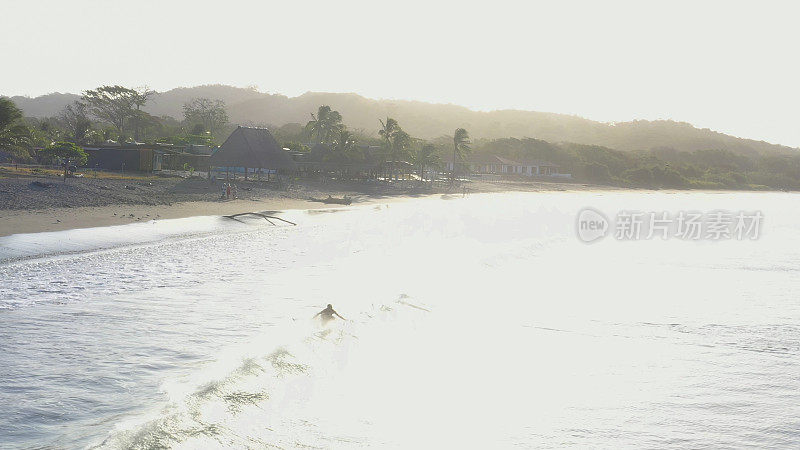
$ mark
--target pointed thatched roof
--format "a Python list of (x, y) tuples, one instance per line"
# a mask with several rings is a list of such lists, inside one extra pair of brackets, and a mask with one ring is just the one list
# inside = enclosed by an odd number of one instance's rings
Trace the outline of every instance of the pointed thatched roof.
[(282, 149), (270, 132), (264, 128), (243, 127), (239, 126), (228, 138), (211, 156), (211, 166), (281, 169), (295, 168), (295, 164), (288, 152)]

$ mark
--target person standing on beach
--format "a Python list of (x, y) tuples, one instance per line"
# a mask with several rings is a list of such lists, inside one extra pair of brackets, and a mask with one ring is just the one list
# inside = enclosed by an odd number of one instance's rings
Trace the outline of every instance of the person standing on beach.
[(331, 304), (328, 304), (326, 308), (316, 314), (313, 318), (320, 316), (323, 324), (327, 323), (329, 321), (333, 320), (334, 315), (338, 317), (343, 320), (346, 320), (333, 309)]

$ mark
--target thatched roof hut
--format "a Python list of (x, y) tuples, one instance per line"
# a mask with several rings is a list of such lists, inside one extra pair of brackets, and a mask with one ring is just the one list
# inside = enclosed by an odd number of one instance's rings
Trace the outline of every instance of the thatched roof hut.
[(279, 169), (291, 169), (296, 166), (289, 152), (283, 150), (269, 131), (264, 128), (245, 127), (239, 126), (211, 156), (211, 165), (219, 167), (233, 167)]

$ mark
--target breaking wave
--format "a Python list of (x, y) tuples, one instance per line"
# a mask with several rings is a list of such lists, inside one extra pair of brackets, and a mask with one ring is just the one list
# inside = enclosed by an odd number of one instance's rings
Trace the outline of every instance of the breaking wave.
[[(346, 443), (357, 444), (359, 439), (321, 431), (322, 425), (314, 421), (316, 414), (307, 407), (333, 378), (345, 384), (346, 366), (365, 363), (357, 359), (374, 356), (375, 350), (390, 341), (402, 338), (397, 334), (407, 327), (414, 327), (430, 313), (430, 306), (417, 304), (405, 294), (394, 302), (375, 306), (361, 313), (355, 321), (335, 321), (322, 326), (317, 322), (301, 324), (255, 337), (246, 345), (223, 350), (216, 360), (208, 362), (188, 375), (163, 381), (161, 391), (169, 399), (156, 410), (119, 424), (102, 442), (92, 447), (97, 449), (118, 448), (144, 449), (163, 448), (222, 448), (255, 446), (280, 447), (329, 447)], [(278, 336), (287, 342), (268, 349)], [(298, 426), (307, 430), (316, 432), (299, 433)], [(364, 349), (363, 338), (370, 342)]]

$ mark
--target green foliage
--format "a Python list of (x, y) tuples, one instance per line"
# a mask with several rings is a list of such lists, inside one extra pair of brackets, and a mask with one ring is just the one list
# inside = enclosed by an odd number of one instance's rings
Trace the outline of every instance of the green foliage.
[(800, 154), (777, 155), (745, 154), (716, 149), (709, 149), (692, 152), (680, 151), (670, 147), (658, 147), (639, 152), (624, 152), (599, 146), (568, 143), (553, 144), (539, 139), (508, 139), (484, 140), (477, 143), (475, 152), (479, 154), (494, 154), (512, 159), (536, 159), (558, 164), (562, 172), (572, 174), (575, 179), (596, 183), (650, 188), (747, 189), (800, 189)]
[[(392, 116), (400, 121), (415, 136), (439, 143), (438, 138), (448, 131), (465, 125), (473, 138), (499, 139), (510, 136), (533, 136), (551, 143), (570, 142), (602, 146), (628, 152), (647, 151), (652, 148), (667, 147), (686, 152), (709, 149), (723, 149), (746, 156), (796, 153), (795, 149), (760, 141), (736, 138), (709, 130), (696, 128), (688, 124), (666, 120), (607, 123), (596, 122), (575, 116), (528, 111), (503, 111), (479, 112), (452, 105), (435, 105), (416, 102), (399, 102), (392, 100), (372, 100), (353, 94), (318, 93), (290, 98), (267, 95), (244, 88), (217, 85), (177, 89), (162, 95), (158, 102), (158, 109), (180, 115), (181, 107), (186, 100), (193, 98), (225, 99), (229, 104), (228, 112), (255, 124), (275, 122), (275, 113), (280, 111), (281, 117), (300, 117), (308, 111), (307, 100), (312, 97), (317, 105), (337, 105), (339, 113), (348, 119), (348, 128), (359, 136), (358, 129), (373, 130), (376, 115), (369, 111), (392, 111)], [(31, 100), (31, 104), (46, 105), (50, 100), (49, 96)], [(275, 136), (279, 141), (306, 140), (293, 137)], [(51, 109), (46, 115), (57, 115), (58, 109)], [(59, 108), (69, 101), (58, 101)], [(367, 142), (360, 135), (359, 142)]]
[(277, 127), (268, 127), (278, 142), (307, 142), (308, 137), (308, 133), (303, 125), (299, 123), (290, 123)]
[(32, 131), (22, 122), (22, 113), (10, 99), (4, 98), (0, 98), (0, 151), (6, 152), (16, 158), (25, 160), (30, 159), (33, 139)]
[(76, 101), (64, 107), (58, 117), (62, 125), (69, 132), (69, 140), (78, 144), (82, 144), (86, 143), (88, 134), (92, 126), (92, 123), (89, 117), (88, 109), (86, 104), (80, 101)]
[[(379, 119), (381, 126), (379, 130), (379, 135), (382, 139), (383, 151), (383, 157), (384, 161), (391, 161), (396, 162), (408, 156), (408, 152), (413, 141), (413, 139), (407, 132), (403, 130), (395, 119), (388, 117), (385, 122)], [(396, 168), (394, 162), (391, 166)]]
[(190, 133), (194, 135), (200, 135), (204, 133), (205, 131), (205, 127), (202, 123), (198, 123), (193, 126), (192, 125), (191, 131)]
[(355, 136), (350, 132), (345, 129), (343, 129), (333, 137), (330, 147), (330, 152), (324, 157), (327, 162), (345, 163), (343, 164), (350, 163), (360, 162), (362, 157), (357, 150)]
[(118, 132), (123, 133), (126, 121), (134, 114), (136, 104), (141, 101), (139, 93), (136, 90), (123, 87), (118, 85), (112, 86), (102, 86), (92, 90), (88, 90), (83, 93), (83, 100), (87, 105), (91, 114), (100, 120), (108, 123), (114, 126)]
[(55, 142), (41, 150), (41, 154), (46, 157), (53, 158), (58, 158), (81, 165), (86, 163), (88, 156), (82, 148), (71, 142), (59, 141), (61, 142)]
[(439, 167), (441, 160), (439, 154), (439, 150), (437, 146), (431, 143), (424, 143), (411, 153), (411, 162), (420, 169), (419, 175), (421, 180), (424, 180), (425, 169), (429, 167)]
[(464, 164), (466, 154), (471, 152), (471, 142), (467, 130), (463, 128), (457, 128), (454, 133), (453, 140), (453, 169), (451, 173), (451, 178), (454, 180), (457, 169), (460, 169), (466, 173), (469, 169), (469, 165)]
[(454, 148), (455, 153), (460, 161), (463, 161), (466, 154), (471, 151), (470, 143), (471, 144), (469, 135), (466, 129), (462, 128), (455, 129), (453, 140)]
[(608, 166), (597, 162), (587, 162), (589, 163), (584, 163), (580, 166), (580, 170), (584, 179), (594, 182), (603, 183), (611, 181), (611, 174)]
[(14, 102), (7, 98), (0, 98), (0, 129), (3, 129), (22, 119), (22, 112), (14, 103)]
[[(476, 154), (492, 154), (518, 160), (536, 159), (558, 164), (562, 172), (571, 173), (577, 180), (607, 184), (653, 188), (756, 189), (766, 188), (800, 190), (800, 154), (794, 149), (735, 138), (669, 121), (640, 121), (606, 126), (572, 117), (557, 117), (540, 113), (495, 112), (491, 121), (480, 119), (477, 114), (451, 116), (449, 112), (432, 109), (411, 113), (401, 105), (396, 113), (409, 128), (424, 136), (441, 136), (425, 142), (411, 137), (393, 117), (381, 121), (377, 136), (366, 120), (370, 115), (355, 114), (352, 122), (369, 130), (346, 128), (339, 112), (323, 104), (306, 125), (295, 123), (270, 128), (278, 141), (294, 151), (309, 151), (303, 143), (310, 137), (326, 144), (319, 160), (361, 161), (378, 156), (388, 160), (409, 160), (418, 167), (434, 165), (422, 152), (426, 144), (434, 146), (436, 157), (454, 153), (457, 161), (463, 160), (470, 149)], [(211, 125), (202, 113), (215, 109), (227, 119), (224, 104), (208, 99), (222, 95), (214, 91), (197, 92), (197, 98), (184, 105), (185, 121), (178, 121), (169, 117), (154, 117), (141, 110), (153, 92), (146, 89), (131, 89), (119, 86), (103, 86), (84, 93), (83, 100), (68, 105), (54, 118), (26, 119), (10, 100), (0, 98), (0, 151), (21, 159), (31, 159), (34, 147), (45, 147), (54, 142), (71, 141), (80, 145), (102, 145), (108, 140), (125, 142), (126, 136), (141, 135), (144, 140), (177, 145), (214, 145), (215, 135), (226, 136), (227, 126)], [(533, 134), (543, 139), (515, 138), (471, 141), (465, 129), (461, 137), (443, 135), (442, 131), (468, 122), (473, 133), (485, 136)], [(361, 150), (368, 145), (383, 145), (383, 155), (369, 154)], [(336, 101), (353, 113), (353, 105), (336, 96), (319, 97)], [(255, 121), (260, 120), (256, 111), (245, 111)], [(605, 145), (588, 145), (562, 141), (601, 143)]]
[(636, 167), (638, 168), (626, 169), (622, 174), (622, 178), (631, 182), (639, 186), (651, 186), (653, 183), (653, 174), (651, 170), (647, 168), (643, 167)]
[(682, 188), (687, 186), (689, 182), (680, 172), (667, 166), (662, 167), (660, 166), (656, 166), (651, 169), (654, 187), (671, 188)]
[(200, 134), (205, 131), (209, 131), (213, 135), (224, 127), (229, 121), (224, 100), (213, 100), (206, 98), (194, 98), (190, 102), (183, 105), (184, 118), (187, 123), (196, 125), (192, 130), (192, 134)]
[(316, 137), (317, 143), (330, 144), (338, 133), (345, 128), (342, 122), (342, 115), (337, 111), (333, 110), (327, 105), (323, 105), (318, 108), (317, 116), (311, 113), (312, 120), (306, 124), (306, 131), (311, 138)]
[(305, 153), (310, 151), (309, 147), (299, 142), (291, 141), (289, 142), (284, 142), (282, 146), (292, 151), (297, 152), (301, 152)]

